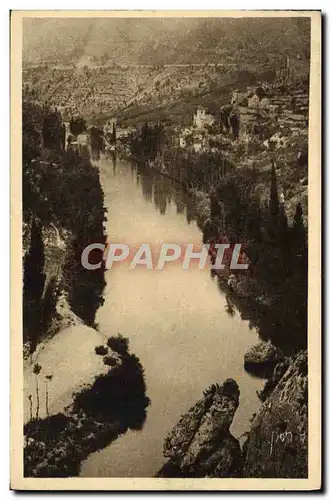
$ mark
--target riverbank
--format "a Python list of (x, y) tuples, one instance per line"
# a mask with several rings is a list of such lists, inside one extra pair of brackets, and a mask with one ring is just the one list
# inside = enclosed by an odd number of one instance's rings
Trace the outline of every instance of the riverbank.
[[(149, 404), (145, 386), (143, 369), (137, 357), (129, 353), (129, 342), (122, 337), (112, 337), (107, 340), (97, 331), (71, 328), (60, 337), (50, 342), (41, 353), (37, 360), (44, 363), (49, 373), (53, 363), (54, 372), (46, 385), (45, 412), (41, 411), (27, 422), (24, 428), (25, 443), (24, 452), (24, 476), (29, 477), (71, 477), (79, 475), (81, 463), (90, 454), (107, 446), (121, 434), (130, 429), (140, 429), (146, 417), (146, 409)], [(41, 380), (38, 388), (38, 381), (43, 375), (43, 366), (36, 363), (33, 367), (38, 404), (41, 410), (44, 400), (39, 396), (43, 393)], [(75, 348), (76, 362), (64, 355), (64, 350), (72, 355), (71, 348)], [(68, 372), (72, 380), (68, 383)], [(94, 346), (95, 341), (103, 343)], [(30, 378), (25, 374), (28, 384)]]
[(103, 204), (103, 193), (99, 177), (99, 171), (91, 162), (88, 152), (82, 149), (78, 152), (69, 147), (65, 147), (63, 140), (63, 126), (59, 113), (24, 101), (23, 106), (23, 258), (24, 278), (23, 301), (23, 335), (26, 357), (34, 352), (39, 343), (59, 332), (61, 328), (61, 313), (58, 309), (58, 302), (63, 295), (71, 311), (88, 326), (93, 326), (96, 312), (102, 301), (102, 295), (105, 284), (103, 268), (92, 273), (81, 267), (80, 259), (83, 248), (92, 241), (105, 242), (103, 223), (105, 215)]
[[(23, 108), (23, 265), (24, 273), (23, 310), (24, 391), (23, 395), (25, 448), (24, 453), (24, 475), (29, 476), (47, 476), (74, 474), (79, 464), (74, 448), (68, 449), (73, 444), (69, 434), (79, 433), (80, 426), (86, 428), (88, 417), (81, 417), (78, 424), (72, 404), (84, 386), (93, 389), (97, 377), (106, 377), (110, 368), (94, 351), (96, 346), (105, 342), (106, 337), (94, 328), (96, 311), (103, 302), (104, 269), (92, 272), (85, 270), (80, 264), (81, 252), (92, 241), (105, 242), (103, 194), (98, 169), (91, 163), (89, 153), (83, 147), (78, 151), (66, 146), (60, 113), (24, 101)], [(117, 354), (109, 358), (117, 363)]]
[[(306, 348), (307, 322), (306, 306), (307, 296), (307, 242), (301, 207), (298, 206), (292, 224), (288, 220), (277, 193), (277, 175), (273, 166), (270, 173), (270, 198), (265, 208), (261, 210), (261, 201), (256, 190), (258, 185), (256, 174), (251, 168), (229, 172), (220, 182), (217, 188), (212, 187), (207, 191), (183, 184), (188, 194), (193, 197), (195, 207), (194, 216), (203, 234), (203, 242), (208, 243), (224, 243), (225, 240), (231, 244), (240, 242), (249, 263), (249, 272), (231, 272), (227, 268), (217, 274), (222, 285), (235, 301), (240, 300), (250, 302), (250, 309), (259, 308), (260, 317), (277, 317), (269, 338), (278, 345), (284, 347), (284, 342), (288, 344), (288, 354)], [(145, 165), (164, 176), (172, 178), (163, 162), (162, 157), (158, 156), (155, 160), (145, 160)], [(186, 164), (176, 168), (180, 173)], [(289, 329), (292, 333), (289, 339), (286, 333)], [(179, 175), (175, 182), (182, 182)]]
[[(178, 178), (168, 173), (165, 166), (160, 157), (155, 160), (149, 160), (144, 164), (153, 171), (180, 184), (187, 193), (192, 198), (195, 209), (195, 216), (197, 224), (203, 233), (204, 237), (204, 243), (209, 243), (213, 242), (211, 237), (207, 237), (211, 227), (216, 224), (212, 217), (211, 198), (211, 192), (207, 192), (194, 187), (189, 187)], [(271, 298), (266, 296), (256, 280), (250, 275), (243, 273), (232, 274), (227, 268), (222, 271), (212, 271), (224, 285), (239, 298), (248, 299), (255, 303), (258, 306), (266, 306), (270, 307), (272, 302)], [(212, 257), (211, 258), (212, 263), (214, 263)]]
[[(24, 360), (24, 423), (28, 422), (38, 414), (38, 418), (45, 419), (49, 415), (53, 415), (63, 411), (72, 401), (72, 396), (78, 389), (86, 384), (90, 385), (96, 376), (108, 372), (100, 357), (95, 355), (94, 347), (105, 342), (105, 336), (96, 330), (84, 324), (70, 309), (64, 297), (57, 303), (57, 309), (62, 318), (56, 334), (38, 344), (36, 351), (31, 356)], [(33, 369), (37, 363), (40, 367), (38, 394), (37, 393), (36, 376)]]

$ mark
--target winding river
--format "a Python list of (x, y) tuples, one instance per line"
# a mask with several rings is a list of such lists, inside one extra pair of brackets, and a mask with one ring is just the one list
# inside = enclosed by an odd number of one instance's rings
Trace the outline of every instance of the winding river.
[[(109, 336), (119, 332), (130, 340), (130, 349), (140, 360), (144, 368), (148, 395), (151, 401), (144, 426), (141, 431), (129, 431), (103, 450), (90, 455), (82, 465), (81, 476), (90, 477), (152, 477), (165, 462), (162, 452), (164, 439), (182, 415), (201, 397), (203, 390), (213, 383), (222, 383), (226, 378), (233, 377), (240, 387), (240, 404), (231, 428), (232, 433), (238, 438), (248, 429), (249, 421), (259, 404), (256, 391), (262, 387), (263, 381), (246, 373), (243, 364), (243, 357), (248, 348), (258, 341), (257, 331), (250, 328), (247, 320), (243, 320), (237, 310), (230, 307), (225, 294), (220, 290), (216, 278), (212, 278), (208, 269), (202, 270), (195, 267), (184, 272), (180, 265), (170, 264), (162, 271), (148, 270), (140, 266), (130, 271), (127, 265), (118, 263), (106, 272), (105, 302), (98, 312), (96, 320), (101, 332)], [(108, 211), (106, 229), (109, 240), (124, 243), (149, 243), (156, 246), (163, 242), (202, 244), (202, 234), (194, 219), (194, 206), (178, 184), (158, 174), (139, 170), (127, 162), (116, 161), (102, 157), (98, 163)]]

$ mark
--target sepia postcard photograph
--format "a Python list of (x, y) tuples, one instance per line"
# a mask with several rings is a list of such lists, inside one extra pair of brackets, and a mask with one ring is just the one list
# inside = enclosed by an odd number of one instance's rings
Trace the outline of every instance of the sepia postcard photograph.
[(321, 480), (321, 11), (51, 11), (11, 11), (11, 488), (15, 490), (171, 490), (177, 491), (260, 490), (320, 490)]

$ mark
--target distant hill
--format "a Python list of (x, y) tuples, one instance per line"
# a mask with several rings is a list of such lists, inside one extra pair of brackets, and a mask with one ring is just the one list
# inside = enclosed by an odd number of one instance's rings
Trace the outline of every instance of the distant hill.
[(262, 62), (285, 52), (292, 58), (297, 58), (304, 62), (309, 61), (310, 43), (310, 20), (306, 18), (167, 18), (154, 19), (142, 18), (133, 19), (45, 18), (26, 18), (23, 22), (23, 58), (25, 62), (75, 63), (83, 56), (92, 56), (103, 63), (108, 62), (123, 64), (151, 64), (224, 62), (229, 60), (248, 59)]

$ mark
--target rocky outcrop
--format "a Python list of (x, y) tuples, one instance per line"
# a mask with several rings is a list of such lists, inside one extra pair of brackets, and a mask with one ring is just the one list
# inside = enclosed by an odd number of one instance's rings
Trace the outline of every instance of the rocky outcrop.
[(264, 395), (265, 401), (253, 421), (244, 449), (245, 456), (243, 473), (244, 477), (255, 477), (304, 478), (308, 475), (308, 396), (307, 353), (302, 351), (290, 360), (283, 363), (276, 368), (273, 379), (267, 383), (268, 386)]
[(164, 454), (169, 460), (158, 474), (162, 477), (180, 476), (191, 477), (236, 477), (240, 475), (241, 465), (241, 452), (239, 442), (228, 432), (239, 403), (239, 389), (234, 379), (227, 379), (221, 386), (217, 385), (212, 386), (204, 393), (204, 397), (184, 415), (166, 439), (164, 447)]
[(244, 357), (244, 362), (245, 366), (250, 365), (263, 365), (270, 364), (275, 365), (284, 359), (284, 356), (281, 350), (269, 342), (259, 342), (247, 351)]
[(308, 451), (307, 447), (308, 435), (308, 405), (307, 352), (301, 352), (292, 358), (285, 359), (277, 365), (272, 376), (259, 396), (262, 402), (262, 406), (252, 421), (251, 427), (247, 434), (247, 439), (241, 452), (238, 440), (231, 435), (229, 428), (239, 404), (239, 387), (233, 379), (227, 379), (222, 386), (213, 386), (204, 393), (204, 397), (184, 415), (166, 439), (164, 447), (164, 455), (169, 459), (157, 475), (163, 477), (246, 477), (269, 478), (307, 478)]

